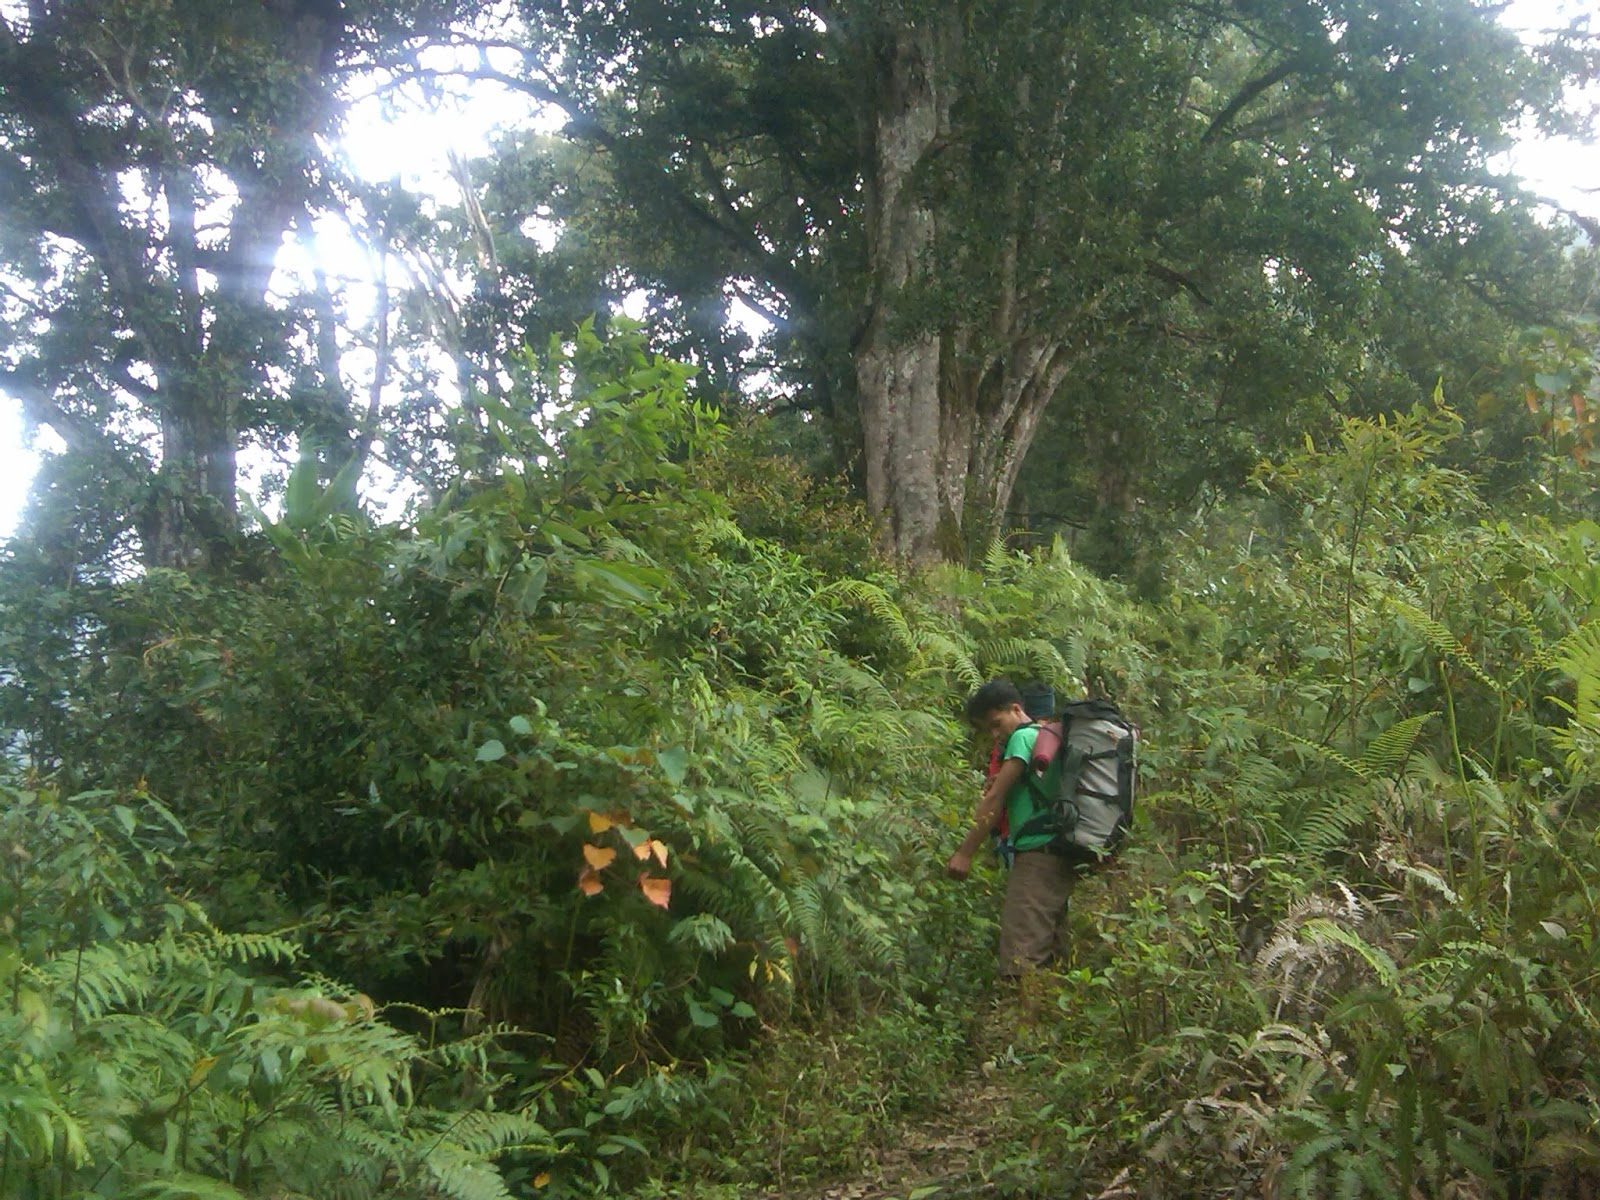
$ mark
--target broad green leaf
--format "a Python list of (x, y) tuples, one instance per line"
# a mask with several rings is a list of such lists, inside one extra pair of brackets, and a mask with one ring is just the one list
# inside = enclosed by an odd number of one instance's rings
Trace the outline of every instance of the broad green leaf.
[(694, 1025), (704, 1028), (715, 1027), (718, 1023), (718, 1017), (714, 1012), (691, 998), (688, 1002), (688, 1009), (691, 1021)]
[(315, 521), (319, 491), (317, 479), (317, 463), (312, 455), (302, 452), (290, 472), (286, 486), (284, 502), (284, 523), (292, 528), (305, 529)]
[(640, 603), (650, 603), (656, 598), (653, 591), (644, 582), (654, 577), (653, 573), (636, 566), (612, 563), (602, 563), (594, 559), (581, 559), (573, 563), (573, 574), (577, 579), (617, 598)]
[(657, 759), (669, 783), (675, 788), (681, 786), (685, 777), (689, 759), (687, 748), (681, 745), (668, 748), (658, 754)]
[(548, 517), (539, 527), (541, 532), (558, 542), (564, 543), (581, 548), (588, 548), (592, 543), (590, 536), (569, 523)]
[(536, 610), (548, 584), (548, 568), (546, 562), (541, 560), (525, 560), (514, 567), (508, 575), (503, 589), (504, 593), (518, 611), (525, 615), (532, 615)]

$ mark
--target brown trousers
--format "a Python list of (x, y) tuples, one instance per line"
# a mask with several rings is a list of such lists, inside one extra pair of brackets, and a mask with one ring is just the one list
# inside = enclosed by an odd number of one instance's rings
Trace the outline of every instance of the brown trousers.
[(1069, 858), (1042, 849), (1017, 852), (1008, 875), (1001, 920), (999, 958), (1001, 978), (1017, 977), (1030, 967), (1044, 966), (1065, 952), (1066, 905), (1083, 866)]

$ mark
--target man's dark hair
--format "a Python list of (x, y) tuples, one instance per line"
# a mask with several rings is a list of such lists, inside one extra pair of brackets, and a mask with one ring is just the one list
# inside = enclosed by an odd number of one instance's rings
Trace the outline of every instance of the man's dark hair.
[(1021, 691), (1010, 681), (1005, 679), (996, 679), (982, 684), (969, 698), (964, 709), (969, 722), (977, 723), (993, 713), (1022, 703)]

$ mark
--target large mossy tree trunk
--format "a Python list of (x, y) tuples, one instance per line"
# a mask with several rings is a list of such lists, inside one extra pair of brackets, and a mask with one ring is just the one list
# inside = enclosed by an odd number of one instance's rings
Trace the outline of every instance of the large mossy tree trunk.
[(917, 561), (939, 554), (941, 518), (960, 515), (959, 494), (952, 514), (948, 484), (941, 488), (941, 468), (952, 459), (951, 441), (970, 440), (968, 421), (948, 420), (942, 408), (939, 334), (916, 320), (912, 311), (935, 238), (935, 216), (917, 191), (915, 175), (947, 130), (950, 98), (942, 82), (943, 57), (953, 52), (952, 39), (931, 19), (886, 34), (875, 57), (879, 72), (866, 152), (866, 240), (872, 291), (864, 332), (854, 355), (863, 436), (866, 495), (886, 550)]
[[(989, 197), (1003, 249), (990, 293), (969, 306), (936, 299), (938, 260), (951, 253), (927, 192), (938, 161), (962, 136), (951, 131), (951, 110), (970, 65), (962, 63), (963, 39), (951, 6), (928, 5), (918, 20), (884, 36), (873, 59), (878, 71), (863, 160), (867, 164), (865, 222), (871, 302), (854, 360), (863, 436), (866, 495), (885, 550), (910, 561), (965, 557), (997, 534), (1041, 415), (1065, 376), (1069, 356), (1060, 339), (1039, 333), (1037, 316), (1019, 293), (1018, 259), (1028, 220), (1015, 174), (998, 178)], [(1029, 102), (1026, 78), (1014, 84), (1019, 115)]]

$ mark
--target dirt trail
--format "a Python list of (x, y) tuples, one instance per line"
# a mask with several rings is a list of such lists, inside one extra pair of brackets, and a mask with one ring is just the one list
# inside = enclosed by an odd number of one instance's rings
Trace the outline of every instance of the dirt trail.
[(1008, 1185), (992, 1177), (996, 1157), (1016, 1152), (1014, 1103), (1019, 1099), (1017, 1068), (1009, 1050), (953, 1080), (938, 1105), (924, 1116), (908, 1119), (870, 1160), (850, 1176), (804, 1186), (774, 1188), (760, 1194), (760, 1200), (991, 1200), (1047, 1197), (1054, 1200), (1135, 1200), (1139, 1191), (1126, 1168), (1080, 1191), (1082, 1184), (1063, 1178), (1058, 1191), (1044, 1193), (1030, 1187), (1019, 1192), (1015, 1176)]
[(764, 1193), (764, 1200), (907, 1200), (915, 1194), (919, 1200), (966, 1200), (1001, 1195), (982, 1177), (978, 1151), (991, 1142), (997, 1126), (1004, 1121), (1013, 1091), (1003, 1071), (992, 1070), (976, 1071), (956, 1079), (936, 1110), (924, 1117), (907, 1120), (894, 1143), (882, 1149), (851, 1178), (799, 1188), (778, 1188)]

